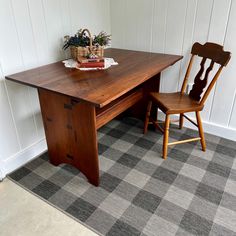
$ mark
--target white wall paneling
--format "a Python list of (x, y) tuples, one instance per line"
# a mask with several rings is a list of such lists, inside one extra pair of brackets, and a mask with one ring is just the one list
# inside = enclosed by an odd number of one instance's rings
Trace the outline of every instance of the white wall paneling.
[[(166, 22), (166, 31), (164, 52), (168, 54), (182, 54), (182, 48), (184, 36), (184, 32), (186, 19), (187, 5), (187, 0), (183, 0), (177, 1), (173, 0), (169, 0), (167, 15)], [(179, 78), (180, 64), (182, 62), (178, 62), (163, 73), (163, 79), (161, 85), (162, 91), (164, 92), (177, 91), (178, 87), (178, 79), (171, 79), (174, 78)], [(174, 41), (173, 39), (173, 35), (175, 35)]]
[[(223, 72), (216, 86), (209, 97), (202, 115), (205, 127), (209, 132), (214, 133), (213, 127), (215, 127), (215, 134), (236, 140), (236, 89), (235, 70), (236, 66), (234, 58), (236, 54), (236, 49), (235, 45), (236, 37), (236, 0), (161, 0), (145, 1), (145, 8), (139, 1), (129, 0), (115, 1), (117, 0), (111, 0), (111, 26), (113, 37), (113, 46), (132, 49), (178, 54), (182, 54), (184, 58), (183, 60), (167, 70), (162, 74), (161, 91), (167, 92), (176, 91), (180, 89), (189, 59), (189, 55), (192, 44), (197, 41), (201, 43), (208, 41), (224, 44), (225, 50), (231, 51), (233, 55), (231, 62)], [(142, 45), (137, 45), (137, 39), (143, 38), (142, 29), (147, 27), (145, 38)], [(193, 72), (189, 82), (192, 83), (194, 78), (195, 73), (199, 70), (199, 64), (193, 68)], [(125, 21), (122, 19), (125, 13)]]
[[(128, 48), (133, 49), (133, 50), (137, 49), (137, 45), (138, 39), (137, 41), (137, 36), (140, 36), (140, 38), (142, 34), (141, 29), (138, 35), (137, 29), (138, 31), (137, 24), (137, 20), (138, 16), (137, 11), (141, 10), (140, 9), (140, 7), (138, 7), (140, 2), (135, 0), (129, 0), (131, 1), (126, 1), (125, 10), (124, 8), (125, 13), (124, 20), (124, 25), (121, 25), (118, 27), (123, 28), (124, 32), (125, 47)], [(142, 28), (141, 25), (140, 28)]]
[(125, 32), (124, 28), (126, 24), (125, 21), (125, 14), (126, 4), (126, 0), (118, 0), (120, 1), (115, 0), (111, 0), (111, 25), (113, 26), (112, 31), (112, 46), (114, 47), (121, 48), (125, 48)]
[(38, 98), (37, 90), (11, 82), (5, 81), (4, 76), (10, 74), (63, 59), (67, 55), (62, 51), (63, 39), (65, 35), (76, 33), (78, 29), (85, 27), (89, 28), (93, 34), (97, 33), (102, 30), (110, 33), (110, 0), (90, 0), (86, 1), (78, 0), (0, 0), (0, 30), (1, 34), (0, 43), (0, 107), (1, 111), (0, 120), (0, 178), (41, 153), (46, 150), (45, 138)]
[[(232, 0), (214, 0), (212, 7), (212, 10), (210, 23), (208, 31), (208, 36), (207, 40), (221, 44), (224, 44), (224, 40), (226, 35), (226, 31), (228, 20), (229, 12), (231, 1)], [(217, 84), (221, 82), (221, 78), (217, 83), (209, 97), (205, 106), (205, 109), (203, 113), (203, 119), (208, 120), (212, 119), (211, 118), (211, 114), (212, 108), (214, 102), (213, 99), (217, 99), (217, 95), (215, 93), (218, 86)], [(212, 70), (212, 74), (216, 73), (217, 68), (215, 67), (213, 71)], [(223, 125), (223, 121), (221, 124)]]
[(212, 106), (211, 121), (215, 123), (224, 125), (225, 126), (231, 126), (235, 128), (236, 121), (235, 117), (236, 115), (236, 111), (233, 106), (234, 106), (234, 100), (236, 88), (235, 72), (236, 64), (235, 56), (236, 54), (236, 48), (235, 44), (236, 36), (236, 29), (235, 25), (236, 17), (236, 0), (232, 1), (231, 9), (229, 15), (228, 23), (227, 32), (225, 36), (225, 47), (230, 49), (233, 53), (232, 58), (230, 63), (226, 69), (223, 73), (222, 79), (217, 82), (216, 90), (215, 91), (214, 102)]
[(169, 1), (165, 0), (155, 0), (152, 14), (153, 14), (152, 19), (153, 19), (152, 26), (152, 32), (151, 47), (151, 51), (155, 52), (159, 52), (164, 53), (165, 49), (166, 29), (167, 13), (168, 11)]
[[(149, 0), (149, 4), (148, 5), (146, 0), (135, 0), (131, 1), (128, 1), (128, 7), (132, 9), (133, 7), (133, 15), (129, 16), (129, 9), (126, 13), (126, 18), (127, 22), (129, 22), (131, 17), (135, 20), (135, 27), (136, 33), (135, 48), (138, 50), (145, 51), (149, 51), (151, 42), (152, 28), (149, 26), (151, 25), (153, 20), (152, 15), (154, 3), (154, 0)], [(130, 28), (132, 28), (132, 24), (129, 24), (129, 28), (126, 31), (125, 36), (127, 37), (124, 39), (128, 42), (130, 41), (129, 38), (130, 33), (129, 32)]]
[(70, 15), (71, 19), (72, 29), (73, 32), (77, 32), (80, 28), (86, 28), (90, 29), (91, 33), (94, 34), (99, 33), (99, 31), (104, 30), (108, 32), (110, 32), (110, 2), (106, 0), (88, 0), (84, 1), (80, 0), (70, 0), (69, 4), (70, 6)]
[(197, 3), (197, 0), (188, 0), (187, 3), (186, 13), (185, 22), (184, 35), (182, 49), (182, 55), (185, 55), (183, 59), (181, 60), (180, 75), (178, 87), (178, 90), (180, 90), (182, 86), (183, 81), (190, 58), (191, 45), (193, 41), (194, 30), (194, 26), (196, 21)]
[(0, 138), (1, 142), (0, 157), (6, 156), (10, 156), (19, 151), (20, 149), (19, 138), (17, 132), (11, 107), (9, 102), (8, 95), (6, 90), (6, 86), (1, 70), (0, 71), (0, 108), (1, 112), (0, 121)]
[[(5, 36), (1, 37), (0, 44), (0, 51), (1, 53), (0, 58), (2, 67), (3, 75), (25, 69), (25, 64), (30, 61), (30, 55), (27, 53), (23, 53), (24, 43), (20, 45), (20, 42), (23, 42), (22, 33), (27, 33), (27, 26), (20, 29), (25, 32), (20, 32), (17, 30), (17, 26), (18, 15), (14, 16), (14, 10), (13, 5), (11, 1), (1, 1), (2, 6), (1, 7), (0, 20), (0, 31), (5, 32)], [(33, 117), (30, 111), (30, 106), (28, 88), (11, 82), (7, 82), (6, 85), (9, 96), (9, 102), (11, 106), (17, 131), (19, 138), (21, 148), (24, 148), (32, 143), (36, 141), (36, 131)], [(26, 10), (24, 4), (22, 5), (23, 8), (22, 11)], [(31, 46), (29, 44), (30, 50), (32, 50)], [(27, 22), (23, 20), (23, 23)], [(16, 5), (18, 2), (16, 0)], [(28, 15), (27, 13), (26, 19)], [(20, 27), (22, 25), (18, 25)]]

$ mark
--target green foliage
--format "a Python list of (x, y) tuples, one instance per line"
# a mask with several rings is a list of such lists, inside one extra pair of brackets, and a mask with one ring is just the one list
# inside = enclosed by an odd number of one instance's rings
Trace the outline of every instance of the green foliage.
[(110, 44), (111, 39), (111, 35), (109, 35), (105, 32), (104, 31), (100, 32), (97, 36), (95, 34), (93, 41), (93, 45), (98, 46), (106, 46)]
[[(85, 47), (90, 45), (90, 40), (88, 36), (87, 37), (86, 32), (83, 32), (81, 28), (74, 36), (65, 36), (65, 42), (63, 48), (64, 50), (71, 46), (76, 46)], [(92, 44), (95, 46), (108, 46), (111, 40), (111, 35), (109, 35), (105, 32), (103, 31), (98, 34), (99, 35), (94, 35), (93, 39), (92, 40)]]

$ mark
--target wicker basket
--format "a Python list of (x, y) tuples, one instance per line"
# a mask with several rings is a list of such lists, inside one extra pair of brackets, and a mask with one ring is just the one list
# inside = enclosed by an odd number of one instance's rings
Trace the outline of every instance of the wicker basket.
[(93, 46), (92, 43), (93, 40), (90, 31), (88, 29), (84, 29), (82, 32), (82, 35), (85, 32), (87, 32), (89, 36), (90, 41), (90, 45), (85, 47), (81, 47), (71, 46), (70, 45), (71, 55), (74, 60), (78, 60), (79, 57), (86, 57), (90, 54), (93, 54), (97, 56), (102, 57), (104, 56), (104, 47), (102, 46)]

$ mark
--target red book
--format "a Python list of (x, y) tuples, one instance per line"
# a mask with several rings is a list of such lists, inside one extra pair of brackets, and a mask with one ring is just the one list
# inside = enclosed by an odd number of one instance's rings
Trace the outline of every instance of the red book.
[(78, 56), (80, 57), (77, 58), (79, 63), (83, 63), (98, 62), (104, 62), (104, 58), (103, 57), (91, 58), (87, 58)]
[(86, 63), (80, 63), (79, 66), (81, 68), (104, 68), (105, 67), (105, 63), (103, 62), (90, 62)]

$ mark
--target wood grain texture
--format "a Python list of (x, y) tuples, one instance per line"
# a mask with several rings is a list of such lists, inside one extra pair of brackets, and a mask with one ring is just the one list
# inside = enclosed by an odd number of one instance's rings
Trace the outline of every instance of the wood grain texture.
[(134, 105), (143, 98), (143, 94), (142, 89), (136, 89), (138, 90), (131, 91), (131, 92), (124, 95), (120, 98), (117, 99), (106, 106), (102, 108), (97, 108), (96, 111), (96, 125), (97, 129), (98, 129), (123, 112)]
[(197, 121), (199, 133), (201, 144), (203, 152), (204, 151), (206, 151), (206, 143), (204, 134), (201, 118), (199, 110), (198, 112), (197, 110), (196, 115)]
[[(142, 120), (145, 120), (146, 108), (147, 105), (149, 101), (149, 94), (152, 92), (159, 93), (160, 85), (160, 79), (161, 75), (159, 72), (158, 74), (154, 76), (150, 79), (144, 83), (142, 85), (143, 94), (143, 98), (129, 110), (131, 116), (135, 117)], [(157, 109), (156, 109), (153, 107), (150, 112), (152, 117), (157, 118)]]
[(149, 79), (171, 65), (180, 60), (182, 56), (143, 52), (115, 49), (107, 49), (104, 56), (113, 58), (120, 64), (103, 71), (94, 71), (86, 72), (75, 69), (71, 69), (65, 68), (62, 62), (55, 63), (27, 71), (8, 76), (6, 76), (7, 79), (31, 86), (48, 90), (62, 94), (91, 103), (98, 107), (103, 107)]
[(163, 152), (162, 154), (164, 159), (168, 158), (167, 157), (168, 146), (169, 134), (170, 119), (170, 115), (168, 114), (167, 113), (165, 120), (164, 130), (163, 145)]
[(193, 99), (186, 94), (182, 94), (179, 92), (175, 93), (150, 93), (151, 97), (153, 100), (161, 110), (167, 114), (180, 114), (185, 112), (200, 111), (202, 110), (204, 106), (202, 105), (197, 101)]
[[(202, 124), (200, 114), (204, 106), (205, 102), (217, 80), (222, 71), (223, 67), (227, 65), (231, 57), (231, 53), (223, 50), (223, 46), (213, 43), (206, 43), (203, 45), (197, 42), (193, 44), (191, 52), (192, 56), (191, 57), (183, 83), (182, 88), (180, 92), (172, 93), (160, 93), (150, 92), (150, 101), (148, 105), (146, 113), (146, 117), (144, 127), (144, 134), (147, 130), (147, 128), (150, 119), (157, 126), (157, 120), (150, 117), (150, 113), (152, 102), (156, 105), (156, 107), (163, 111), (166, 115), (163, 144), (163, 158), (166, 159), (167, 155), (167, 146), (200, 140), (202, 146), (202, 150), (205, 151), (206, 147)], [(183, 128), (183, 118), (185, 118), (198, 127), (200, 137), (198, 138), (189, 139), (168, 143), (169, 127), (169, 118), (170, 114), (180, 114), (179, 124), (179, 128)], [(198, 56), (202, 58), (200, 65), (200, 69), (195, 78), (193, 87), (189, 94), (185, 94), (186, 85), (188, 82), (189, 75), (192, 68), (193, 60), (194, 56)], [(209, 75), (213, 68), (214, 64), (219, 64), (220, 66), (216, 73), (211, 80), (206, 90), (202, 96), (203, 91), (207, 85)], [(183, 113), (195, 112), (197, 120), (197, 125)], [(209, 66), (206, 70), (205, 68), (205, 64), (208, 58), (211, 62)]]
[(194, 80), (194, 82), (192, 90), (190, 92), (189, 96), (195, 100), (198, 101), (200, 101), (201, 97), (201, 95), (203, 92), (203, 91), (207, 84), (208, 80), (208, 76), (210, 72), (213, 68), (214, 62), (212, 61), (209, 67), (206, 71), (205, 77), (202, 80), (202, 76), (205, 70), (205, 66), (206, 58), (203, 58), (201, 63), (200, 65), (200, 69)]
[(64, 163), (70, 164), (77, 168), (88, 178), (89, 182), (98, 187), (99, 182), (99, 167), (97, 145), (96, 118), (95, 108), (93, 105), (83, 102), (76, 101), (67, 96), (47, 91), (48, 90), (39, 89), (39, 95), (41, 108), (44, 124), (50, 160), (51, 164), (57, 165)]
[(65, 68), (61, 61), (59, 62), (6, 77), (7, 79), (28, 85), (38, 88), (40, 104), (43, 118), (50, 160), (52, 164), (57, 165), (64, 163), (70, 164), (79, 169), (88, 178), (89, 182), (96, 186), (99, 186), (99, 168), (97, 142), (97, 129), (99, 128), (127, 109), (137, 104), (137, 108), (133, 109), (138, 117), (145, 114), (145, 104), (148, 100), (148, 94), (151, 92), (159, 92), (160, 72), (182, 58), (181, 56), (158, 54), (115, 49), (108, 49), (107, 56), (115, 58), (120, 64), (104, 71), (89, 71), (83, 72), (76, 69), (71, 69)]
[[(200, 69), (195, 78), (193, 87), (189, 94), (189, 96), (193, 99), (197, 101), (201, 101), (201, 105), (205, 105), (204, 104), (208, 96), (220, 74), (223, 67), (227, 65), (231, 58), (231, 53), (223, 50), (223, 46), (218, 44), (206, 42), (203, 46), (199, 43), (194, 43), (191, 53), (192, 55), (201, 57), (202, 59), (200, 66)], [(212, 77), (208, 86), (202, 97), (203, 90), (204, 90), (208, 83), (208, 79), (209, 75), (213, 68), (215, 64), (219, 64), (221, 67), (216, 72), (214, 76)], [(205, 64), (207, 60), (210, 60), (211, 62), (208, 68), (205, 71)], [(203, 73), (205, 73), (204, 77), (203, 78)], [(190, 60), (190, 64), (191, 66), (191, 62)]]
[(203, 45), (199, 43), (194, 43), (193, 48), (192, 46), (191, 54), (196, 55), (203, 58), (207, 58), (220, 65), (225, 66), (227, 65), (231, 57), (231, 53), (223, 50), (223, 46), (215, 43), (208, 42), (204, 44)]

